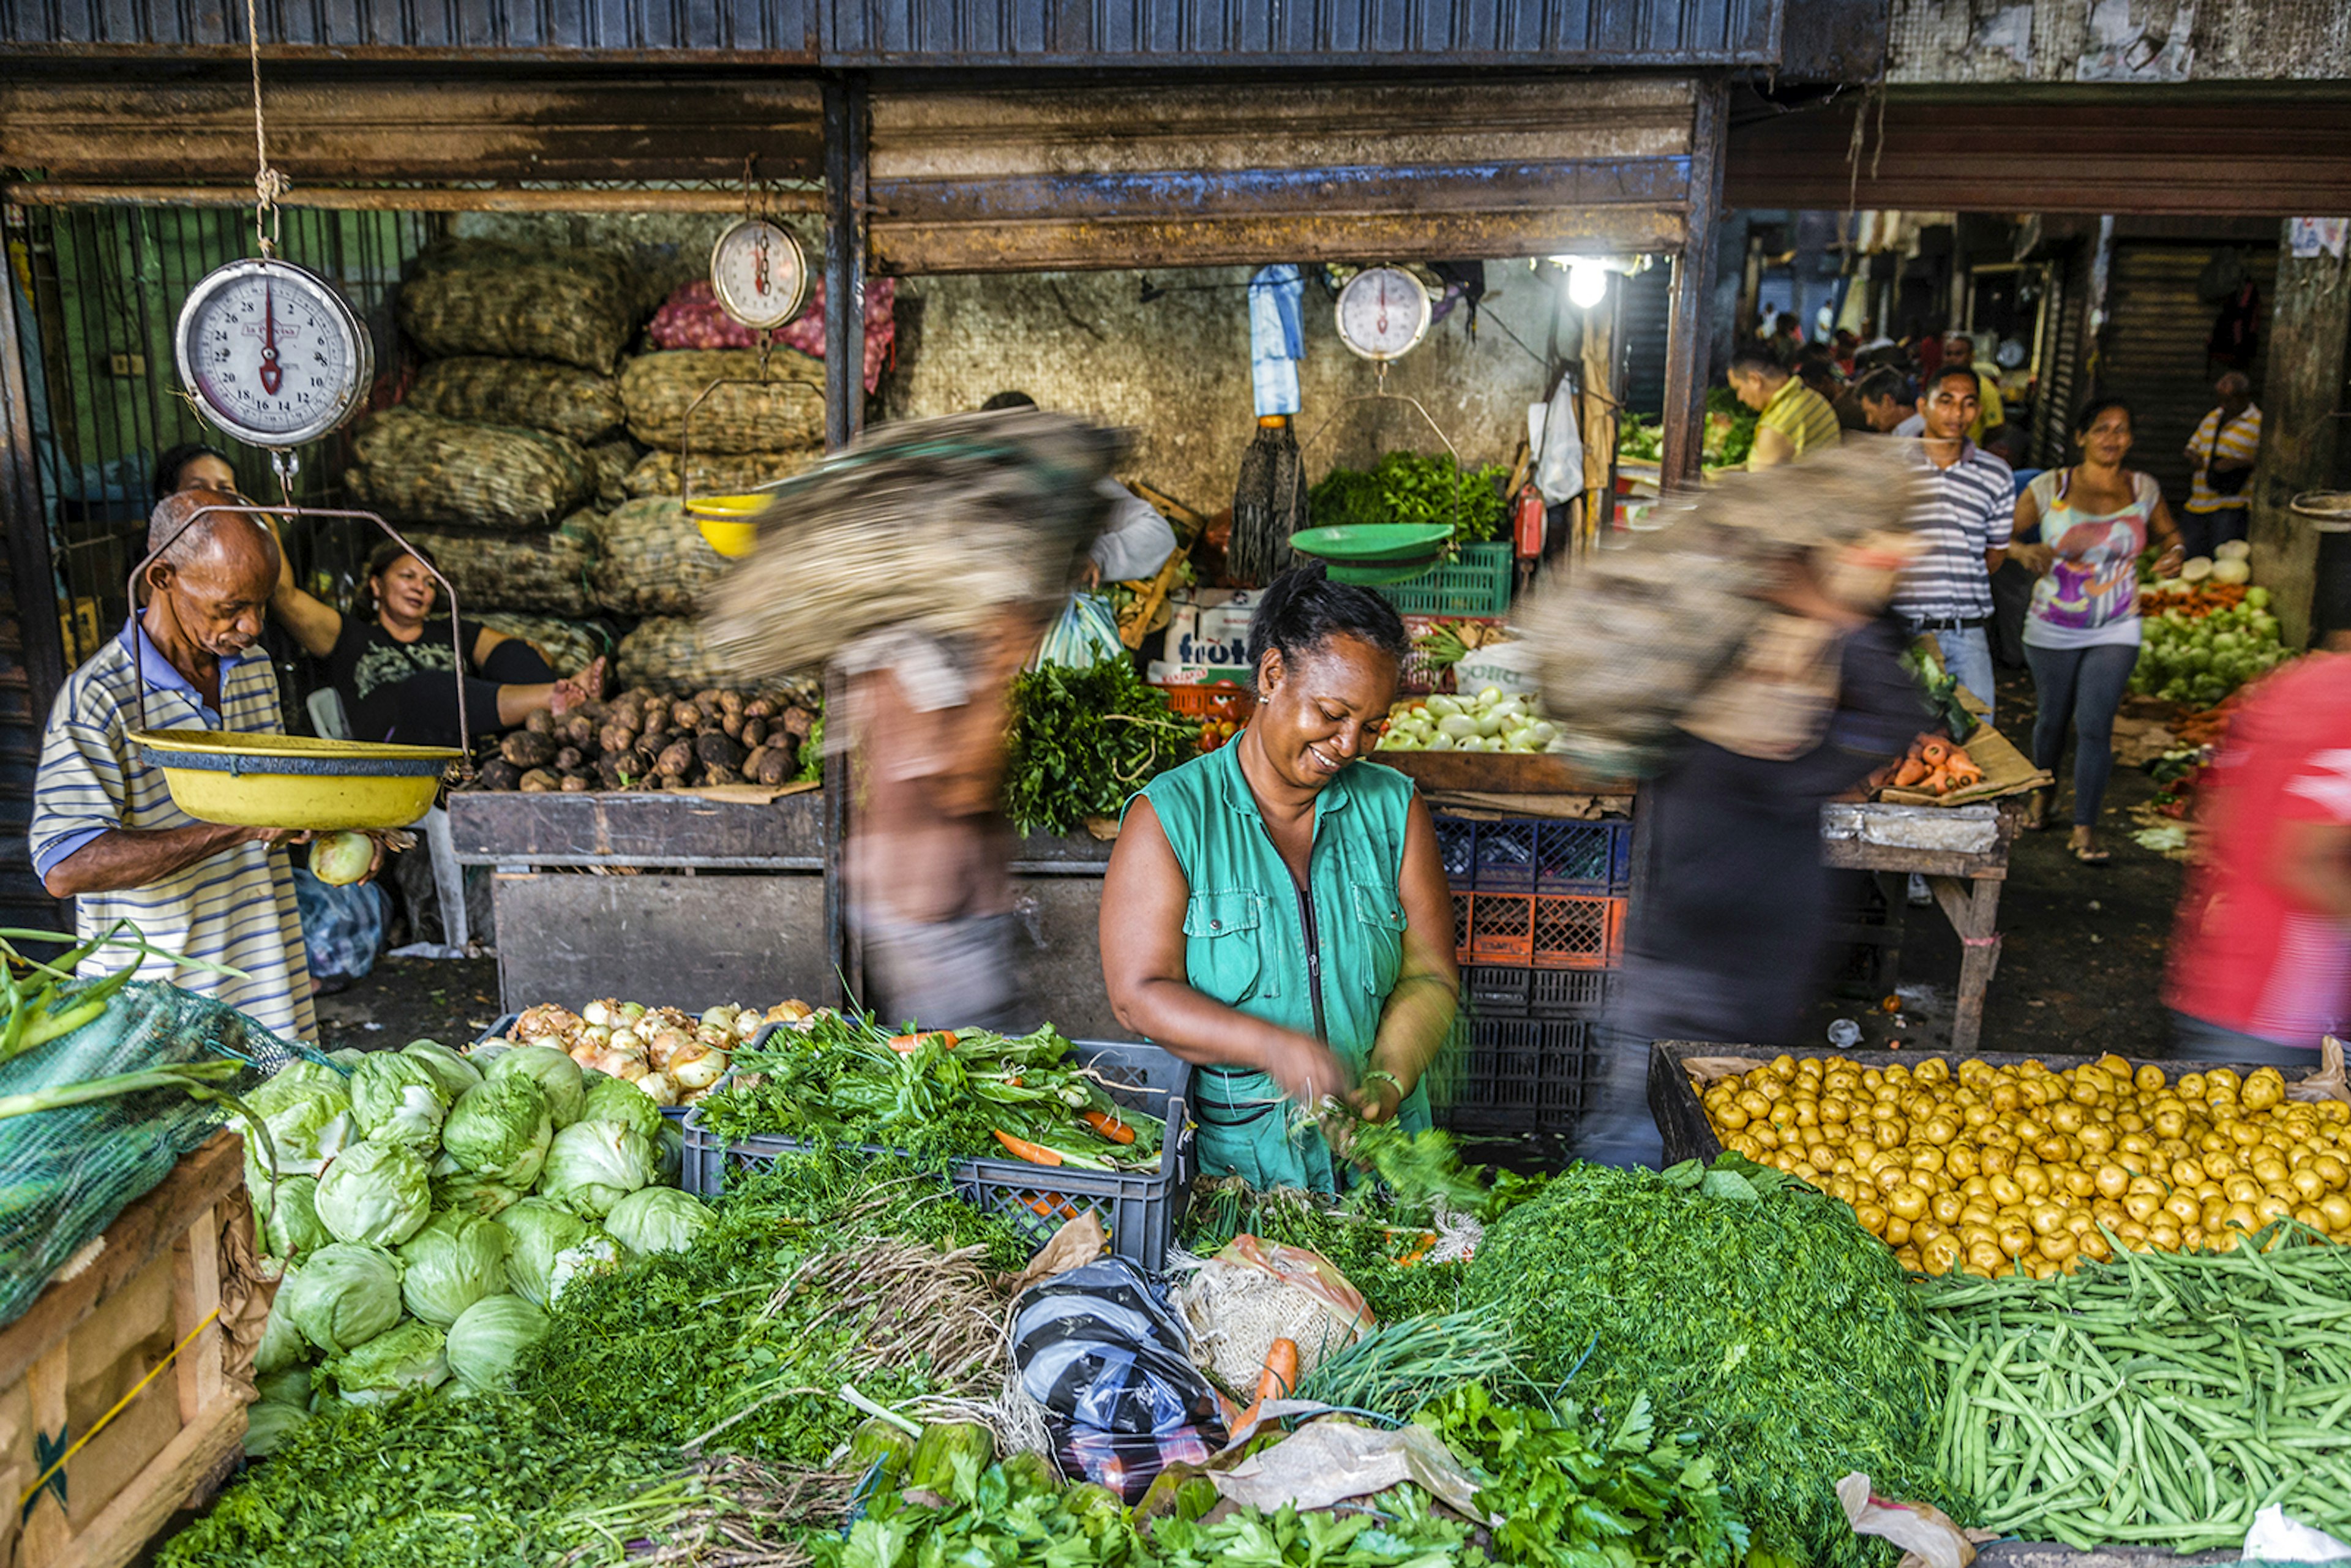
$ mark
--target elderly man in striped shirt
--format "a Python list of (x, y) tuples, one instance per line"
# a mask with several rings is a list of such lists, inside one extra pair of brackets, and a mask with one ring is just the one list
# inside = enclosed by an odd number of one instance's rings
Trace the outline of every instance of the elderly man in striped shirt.
[(1892, 606), (1912, 632), (1933, 632), (1943, 651), (1945, 666), (1990, 709), (1994, 705), (1994, 678), (1988, 629), (1993, 608), (1990, 577), (2004, 559), (2013, 523), (2013, 478), (2006, 465), (1977, 447), (1966, 434), (1980, 408), (1978, 382), (1971, 366), (1948, 364), (1920, 385), (1917, 407), (1925, 427), (1914, 448), (1922, 497), (1910, 520), (1924, 548), (1899, 580)]
[[(140, 976), (214, 996), (281, 1034), (315, 1040), (309, 981), (287, 851), (291, 831), (200, 823), (174, 805), (162, 775), (127, 737), (141, 724), (139, 696), (143, 672), (146, 727), (283, 734), (277, 683), (267, 654), (256, 647), (279, 569), (277, 544), (253, 517), (216, 513), (197, 520), (146, 572), (147, 607), (68, 679), (53, 707), (40, 760), (29, 836), (34, 863), (53, 896), (76, 898), (78, 929), (86, 938), (127, 917), (162, 952), (239, 969), (246, 977), (235, 979), (152, 956), (140, 963)], [(150, 549), (164, 545), (204, 507), (242, 505), (235, 496), (193, 489), (164, 498), (151, 519)], [(121, 951), (94, 954), (86, 968), (119, 968)]]

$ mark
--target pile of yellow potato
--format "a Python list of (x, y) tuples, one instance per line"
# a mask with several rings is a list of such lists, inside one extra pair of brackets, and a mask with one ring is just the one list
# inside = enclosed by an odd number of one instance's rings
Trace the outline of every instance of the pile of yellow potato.
[(2132, 1065), (2115, 1055), (2057, 1072), (2032, 1060), (2013, 1067), (1931, 1058), (1875, 1069), (1838, 1056), (1798, 1060), (1787, 1056), (1698, 1089), (1708, 1120), (1726, 1148), (1793, 1174), (1843, 1201), (1913, 1270), (1937, 1275), (1959, 1270), (1984, 1277), (2022, 1270), (2045, 1278), (2111, 1254), (2104, 1230), (2132, 1249), (2231, 1249), (2241, 1238), (2285, 1215), (2341, 1240), (2351, 1238), (2351, 1105), (2338, 1100), (2291, 1101), (2278, 1070), (2189, 1071), (2172, 1081), (2158, 1064)]

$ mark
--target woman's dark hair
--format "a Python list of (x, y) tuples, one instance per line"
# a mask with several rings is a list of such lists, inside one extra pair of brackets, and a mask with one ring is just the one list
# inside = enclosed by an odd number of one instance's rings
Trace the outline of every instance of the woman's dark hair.
[(374, 621), (381, 610), (373, 586), (373, 581), (402, 558), (413, 555), (437, 570), (437, 562), (423, 547), (403, 545), (387, 538), (371, 552), (360, 577), (354, 611), (362, 620)]
[(2126, 401), (2118, 397), (2108, 396), (2091, 400), (2084, 404), (2072, 422), (2071, 432), (2076, 438), (2085, 435), (2099, 416), (2111, 410), (2121, 410), (2135, 430), (2136, 423), (2135, 413)]
[(159, 456), (153, 478), (153, 496), (158, 501), (178, 490), (181, 473), (193, 460), (208, 455), (229, 465), (234, 472), (234, 465), (225, 453), (207, 444), (192, 441), (172, 446)]
[(1336, 636), (1353, 636), (1402, 662), (1411, 646), (1400, 615), (1386, 600), (1367, 588), (1331, 581), (1322, 562), (1316, 560), (1282, 572), (1264, 590), (1249, 625), (1246, 650), (1252, 673), (1259, 669), (1268, 650), (1280, 650), (1287, 665), (1293, 665)]

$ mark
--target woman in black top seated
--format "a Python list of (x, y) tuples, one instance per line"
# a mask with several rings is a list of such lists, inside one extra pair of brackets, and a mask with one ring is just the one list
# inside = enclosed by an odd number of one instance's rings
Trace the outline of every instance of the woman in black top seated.
[[(307, 652), (327, 663), (331, 683), (343, 697), (352, 738), (438, 747), (461, 747), (450, 628), (446, 618), (430, 619), (439, 585), (415, 552), (388, 539), (371, 555), (356, 612), (348, 617), (295, 585), (290, 566), (283, 564), (272, 607)], [(601, 695), (604, 664), (601, 657), (576, 677), (559, 680), (538, 652), (518, 640), (461, 620), (457, 638), (465, 650), (466, 717), (476, 738), (514, 727), (542, 707), (558, 713)]]

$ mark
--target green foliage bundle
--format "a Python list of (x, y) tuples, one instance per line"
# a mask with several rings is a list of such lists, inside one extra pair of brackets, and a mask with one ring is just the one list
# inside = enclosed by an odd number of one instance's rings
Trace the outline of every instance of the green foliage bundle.
[(1083, 670), (1050, 666), (1025, 673), (1014, 683), (1012, 731), (1005, 794), (1006, 812), (1022, 833), (1064, 834), (1081, 831), (1088, 818), (1118, 818), (1129, 800), (1154, 778), (1197, 754), (1199, 721), (1171, 712), (1166, 693), (1144, 682), (1127, 658), (1115, 656)]
[(1460, 542), (1492, 540), (1505, 528), (1509, 507), (1503, 490), (1510, 470), (1498, 465), (1465, 471), (1449, 453), (1426, 456), (1405, 451), (1391, 451), (1369, 471), (1333, 468), (1309, 490), (1308, 521), (1313, 527), (1420, 524), (1450, 526)]

